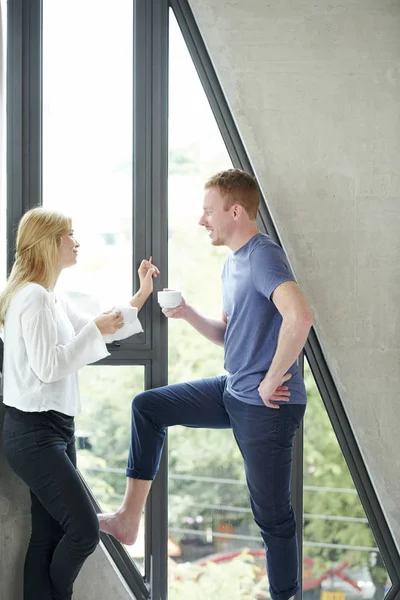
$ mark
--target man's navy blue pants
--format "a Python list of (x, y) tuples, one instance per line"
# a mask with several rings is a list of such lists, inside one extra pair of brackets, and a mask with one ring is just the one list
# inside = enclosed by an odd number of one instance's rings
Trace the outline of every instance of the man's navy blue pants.
[(291, 505), (290, 482), (294, 436), (300, 425), (305, 411), (305, 404), (282, 404), (278, 410), (261, 405), (251, 405), (237, 399), (226, 391), (226, 376), (167, 386), (146, 391), (136, 396), (132, 404), (131, 442), (126, 473), (127, 477), (144, 480), (154, 480), (158, 470), (167, 427), (178, 425), (205, 428), (231, 428), (243, 458), (246, 477), (254, 519), (259, 528), (265, 544), (268, 575), (272, 600), (287, 600), (299, 590), (298, 580), (299, 566), (295, 516)]

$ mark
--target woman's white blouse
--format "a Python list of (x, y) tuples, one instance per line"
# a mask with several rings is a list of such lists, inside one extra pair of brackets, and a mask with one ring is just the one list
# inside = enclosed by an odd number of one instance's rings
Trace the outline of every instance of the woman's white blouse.
[[(81, 409), (78, 375), (78, 370), (84, 366), (97, 361), (109, 355), (108, 351), (100, 331), (91, 319), (76, 312), (66, 297), (59, 296), (34, 283), (29, 283), (14, 295), (6, 314), (4, 329), (4, 363), (3, 367), (4, 381), (3, 398), (4, 404), (28, 412), (55, 410), (74, 417)], [(138, 320), (137, 323), (126, 325), (118, 331), (118, 340), (143, 330)]]

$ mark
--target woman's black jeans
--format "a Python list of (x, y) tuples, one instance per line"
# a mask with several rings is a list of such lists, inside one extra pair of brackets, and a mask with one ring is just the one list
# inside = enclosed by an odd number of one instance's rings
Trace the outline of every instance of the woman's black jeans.
[(3, 440), (4, 452), (13, 470), (30, 488), (31, 500), (32, 532), (25, 562), (24, 577), (24, 600), (68, 600), (72, 598), (73, 584), (85, 560), (95, 549), (99, 541), (99, 528), (97, 516), (86, 491), (76, 470), (76, 454), (73, 428), (67, 436), (63, 431), (58, 431), (43, 419), (39, 422), (22, 422), (6, 412), (3, 429)]

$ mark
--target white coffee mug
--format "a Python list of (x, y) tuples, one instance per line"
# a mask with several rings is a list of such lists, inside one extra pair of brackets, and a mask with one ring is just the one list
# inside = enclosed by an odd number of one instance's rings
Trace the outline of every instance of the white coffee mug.
[(180, 291), (172, 290), (168, 290), (164, 291), (158, 291), (158, 302), (161, 308), (176, 308), (182, 301), (182, 295)]
[(113, 309), (112, 313), (119, 312), (120, 312), (122, 316), (124, 323), (128, 324), (131, 323), (135, 322), (137, 318), (138, 311), (137, 307), (128, 306), (118, 306)]

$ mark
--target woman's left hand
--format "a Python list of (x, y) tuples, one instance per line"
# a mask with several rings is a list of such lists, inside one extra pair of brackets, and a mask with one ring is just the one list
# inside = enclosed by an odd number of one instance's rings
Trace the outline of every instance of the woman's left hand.
[(152, 294), (153, 288), (153, 278), (157, 277), (160, 272), (157, 266), (152, 263), (152, 256), (150, 256), (149, 260), (142, 260), (142, 261), (139, 267), (138, 272), (140, 283), (140, 290), (144, 293), (148, 295)]

